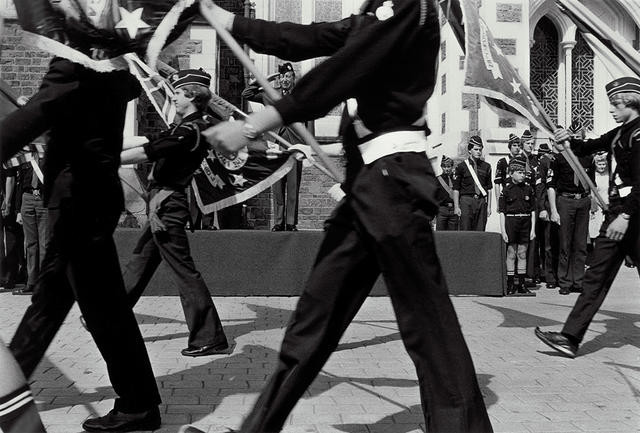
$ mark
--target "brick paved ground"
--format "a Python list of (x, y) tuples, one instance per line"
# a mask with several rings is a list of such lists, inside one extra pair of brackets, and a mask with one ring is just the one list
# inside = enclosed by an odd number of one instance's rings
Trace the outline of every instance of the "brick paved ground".
[[(532, 328), (559, 329), (577, 295), (560, 296), (556, 290), (538, 289), (536, 298), (457, 297), (453, 300), (474, 358), (478, 376), (495, 430), (499, 432), (640, 432), (640, 285), (635, 271), (624, 269), (586, 337), (578, 358), (572, 360), (555, 355), (534, 337)], [(186, 345), (186, 330), (178, 297), (143, 297), (136, 308), (163, 398), (163, 432), (176, 432), (183, 423), (193, 423), (210, 433), (237, 426), (251, 405), (274, 365), (284, 326), (296, 300), (292, 298), (215, 298), (228, 334), (237, 343), (233, 355), (193, 359), (181, 357), (178, 352)], [(295, 409), (285, 432), (383, 432), (406, 433), (424, 430), (414, 371), (400, 340), (388, 298), (371, 298), (366, 303), (321, 374)], [(72, 433), (81, 431), (80, 424), (87, 416), (106, 413), (111, 407), (114, 395), (107, 378), (104, 365), (89, 335), (78, 323), (78, 310), (74, 309), (34, 376), (31, 385), (49, 432)], [(25, 298), (0, 293), (0, 337), (8, 341), (29, 299)]]

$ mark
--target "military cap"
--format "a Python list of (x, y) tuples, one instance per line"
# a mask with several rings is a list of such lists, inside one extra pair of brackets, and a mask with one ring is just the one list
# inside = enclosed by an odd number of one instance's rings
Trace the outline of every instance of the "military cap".
[(534, 138), (532, 134), (529, 130), (525, 130), (522, 135), (521, 137), (522, 141), (525, 141), (530, 140)]
[(278, 67), (279, 74), (282, 75), (283, 75), (288, 72), (291, 72), (295, 74), (294, 68), (293, 67), (291, 63), (287, 62)]
[(453, 159), (445, 155), (442, 156), (441, 165), (440, 163), (441, 167), (443, 167), (449, 165), (453, 165)]
[(510, 171), (522, 170), (522, 171), (526, 170), (526, 161), (525, 157), (519, 155), (511, 159), (508, 166)]
[(541, 154), (545, 153), (549, 153), (551, 150), (548, 143), (544, 142), (540, 144), (538, 148), (538, 153), (542, 153)]
[(617, 94), (622, 93), (633, 93), (640, 94), (640, 79), (633, 77), (623, 77), (606, 84), (605, 89), (609, 98), (610, 98)]
[(211, 75), (202, 69), (185, 69), (175, 73), (170, 76), (170, 83), (175, 90), (186, 85), (200, 85), (209, 88), (211, 83)]
[(471, 136), (469, 140), (469, 146), (474, 146), (479, 145), (477, 146), (483, 147), (483, 142), (480, 136), (474, 135), (475, 136)]
[(520, 142), (520, 138), (514, 134), (512, 133), (509, 134), (508, 142), (508, 146), (510, 149), (512, 145), (515, 144), (519, 144)]

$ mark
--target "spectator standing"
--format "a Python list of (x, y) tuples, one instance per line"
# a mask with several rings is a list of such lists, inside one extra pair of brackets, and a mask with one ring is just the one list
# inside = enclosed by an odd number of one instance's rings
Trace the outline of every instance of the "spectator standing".
[(25, 259), (24, 254), (24, 235), (21, 223), (20, 207), (21, 205), (21, 185), (18, 180), (17, 171), (16, 166), (2, 171), (4, 190), (1, 212), (2, 214), (2, 221), (4, 249), (2, 252), (2, 259), (0, 263), (0, 279), (3, 283), (4, 291), (16, 292), (16, 285), (23, 282), (22, 277), (22, 272), (24, 268)]
[(551, 173), (550, 168), (552, 163), (556, 157), (556, 152), (552, 152), (547, 143), (542, 143), (539, 148), (539, 164), (536, 176), (536, 205), (538, 212), (538, 218), (537, 225), (542, 225), (543, 229), (537, 231), (542, 233), (542, 239), (537, 240), (543, 244), (542, 265), (544, 273), (544, 278), (547, 288), (552, 289), (558, 287), (559, 225), (550, 221), (551, 210), (548, 197), (547, 184)]
[(492, 189), (492, 179), (491, 166), (481, 159), (483, 148), (482, 139), (478, 136), (471, 136), (468, 143), (468, 158), (456, 166), (454, 181), (454, 213), (460, 217), (460, 231), (485, 231), (487, 219), (491, 211), (491, 197), (488, 191)]
[[(599, 194), (608, 205), (608, 192), (610, 177), (609, 172), (607, 152), (600, 152), (594, 156), (594, 183)], [(598, 204), (593, 193), (591, 195), (591, 202), (589, 228), (589, 237), (592, 243), (598, 235), (605, 217), (602, 209)]]
[(439, 208), (436, 220), (436, 230), (441, 231), (457, 231), (459, 227), (459, 216), (455, 214), (453, 200), (453, 171), (454, 161), (443, 154), (441, 162), (442, 173), (437, 177), (438, 183), (438, 188), (436, 193), (436, 197), (439, 202)]
[[(274, 225), (271, 231), (297, 231), (299, 199), (299, 192), (302, 173), (302, 161), (297, 161), (287, 175), (273, 185), (272, 190), (274, 202)], [(290, 62), (286, 62), (278, 67), (278, 83), (275, 87), (279, 90), (282, 96), (293, 94), (296, 82), (295, 70)], [(254, 82), (243, 91), (243, 96), (247, 99), (265, 104), (271, 103), (258, 84)], [(303, 142), (290, 126), (281, 126), (277, 132), (281, 137), (294, 144)]]
[(508, 166), (510, 161), (515, 157), (521, 153), (521, 145), (519, 137), (512, 133), (508, 137), (508, 147), (509, 153), (508, 157), (503, 157), (497, 162), (494, 180), (494, 190), (496, 202), (498, 202), (503, 188), (510, 180), (510, 175)]
[[(582, 284), (585, 268), (589, 218), (591, 201), (588, 187), (583, 184), (562, 154), (558, 154), (550, 166), (551, 175), (547, 185), (549, 202), (551, 213), (550, 220), (559, 226), (559, 252), (558, 275), (559, 293), (565, 295), (582, 290)], [(580, 161), (583, 167), (589, 167), (591, 163), (585, 163), (585, 158), (581, 158)], [(590, 155), (587, 159), (591, 159)]]
[(498, 204), (498, 211), (500, 215), (501, 234), (507, 246), (506, 268), (507, 272), (507, 295), (519, 294), (524, 295), (533, 295), (524, 285), (524, 277), (526, 273), (527, 251), (529, 241), (535, 238), (535, 193), (533, 188), (526, 180), (525, 157), (515, 157), (509, 163), (508, 169), (510, 180), (502, 190)]

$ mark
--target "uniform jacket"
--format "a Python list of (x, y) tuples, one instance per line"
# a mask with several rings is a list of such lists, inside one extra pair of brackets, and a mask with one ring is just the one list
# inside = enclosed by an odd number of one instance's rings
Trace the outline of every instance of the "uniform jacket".
[(581, 140), (571, 139), (571, 147), (577, 155), (589, 155), (602, 150), (611, 152), (608, 157), (609, 167), (612, 167), (612, 152), (615, 156), (616, 166), (610, 177), (609, 198), (610, 210), (615, 213), (626, 213), (630, 215), (638, 215), (640, 206), (640, 117), (639, 117), (614, 129), (596, 139)]
[(547, 186), (549, 171), (552, 162), (555, 158), (556, 154), (549, 152), (539, 158), (539, 164), (536, 173), (535, 187), (536, 193), (536, 197), (537, 211), (540, 212), (545, 210), (550, 213), (550, 207), (548, 199)]
[(157, 187), (181, 190), (188, 186), (196, 170), (207, 154), (209, 145), (201, 135), (201, 132), (219, 121), (213, 117), (197, 112), (187, 116), (177, 125), (157, 135), (149, 136), (149, 142), (144, 145), (145, 152), (150, 161), (155, 163), (151, 172), (152, 179), (150, 184), (151, 188)]
[[(469, 170), (465, 162), (461, 162), (456, 166), (454, 180), (454, 189), (460, 191), (460, 195), (471, 195), (475, 194), (475, 183)], [(492, 188), (492, 172), (490, 164), (481, 160), (476, 161), (477, 167), (477, 176), (482, 186), (488, 193)]]
[(507, 216), (510, 214), (528, 214), (535, 210), (535, 192), (532, 186), (525, 182), (518, 183), (510, 182), (502, 189), (498, 203), (498, 212), (503, 213)]

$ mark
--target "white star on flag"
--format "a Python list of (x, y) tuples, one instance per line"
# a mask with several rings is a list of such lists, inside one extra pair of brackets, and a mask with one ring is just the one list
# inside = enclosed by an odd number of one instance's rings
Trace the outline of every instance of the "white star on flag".
[(237, 186), (243, 187), (244, 183), (248, 182), (247, 181), (243, 176), (242, 174), (238, 175), (232, 174), (230, 175), (234, 177), (233, 178), (232, 185)]
[(139, 8), (130, 13), (125, 7), (119, 7), (120, 12), (121, 16), (121, 20), (115, 26), (116, 29), (121, 28), (126, 28), (131, 39), (135, 39), (136, 36), (139, 29), (144, 28), (149, 28), (150, 26), (141, 19), (143, 11), (143, 8)]
[(520, 89), (521, 83), (520, 83), (514, 78), (512, 78), (512, 82), (510, 83), (513, 89), (513, 92), (516, 93), (521, 93)]

